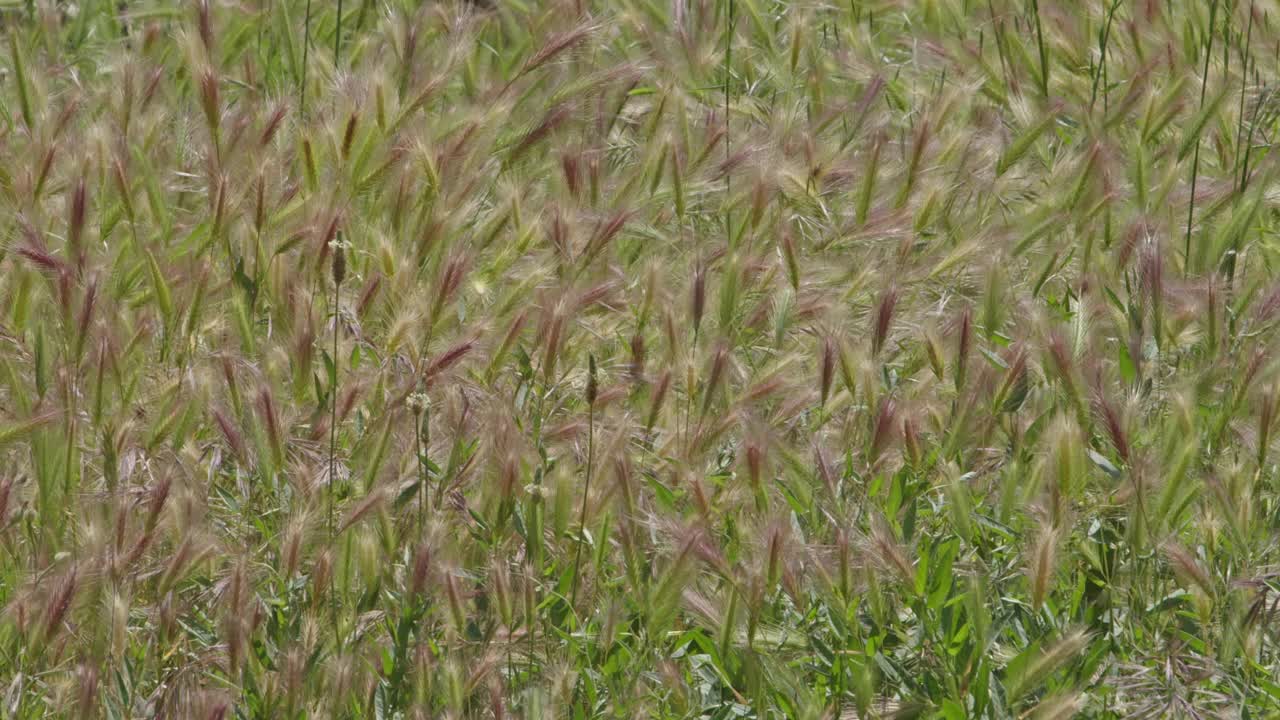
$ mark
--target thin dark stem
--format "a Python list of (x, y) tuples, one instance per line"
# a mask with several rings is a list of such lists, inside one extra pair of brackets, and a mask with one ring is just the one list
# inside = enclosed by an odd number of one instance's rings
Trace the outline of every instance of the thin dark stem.
[(1242, 192), (1247, 188), (1249, 180), (1249, 168), (1253, 139), (1257, 125), (1258, 117), (1265, 100), (1269, 97), (1265, 91), (1255, 102), (1254, 110), (1251, 116), (1250, 127), (1245, 143), (1245, 153), (1242, 164), (1242, 168), (1240, 178), (1240, 191)]
[(1049, 93), (1048, 89), (1049, 75), (1048, 57), (1043, 37), (1041, 20), (1038, 5), (1038, 0), (1032, 0), (1031, 3), (1033, 10), (1035, 22), (1040, 65), (1041, 67), (1041, 89), (1043, 97), (1048, 98)]
[(336, 439), (338, 390), (339, 386), (338, 379), (339, 368), (338, 347), (339, 315), (338, 308), (340, 283), (335, 283), (333, 315), (333, 346), (332, 357), (334, 365), (334, 374), (331, 392), (331, 415), (330, 432), (328, 492), (328, 526), (330, 537), (334, 537), (335, 528), (334, 513), (334, 500), (336, 473)]
[(363, 0), (356, 20), (356, 31), (358, 32), (363, 28), (365, 21), (368, 7), (372, 0)]
[(422, 418), (419, 414), (415, 413), (415, 433), (416, 461), (419, 477), (419, 530), (423, 528), (425, 524), (427, 489), (427, 479), (425, 466), (423, 458), (422, 440), (421, 436)]
[[(1237, 132), (1235, 144), (1235, 164), (1240, 166), (1241, 160), (1240, 154), (1244, 133), (1246, 98), (1251, 54), (1250, 49), (1253, 21), (1254, 1), (1250, 1), (1245, 43), (1242, 50), (1241, 71), (1242, 80), (1238, 115)], [(1226, 261), (1227, 288), (1229, 294), (1234, 277), (1239, 249), (1239, 235), (1233, 239), (1233, 246)], [(1238, 179), (1237, 192), (1237, 199), (1244, 194), (1245, 187), (1245, 180), (1243, 174), (1237, 174), (1233, 166), (1233, 185)], [(1249, 148), (1246, 144), (1243, 148), (1247, 159)], [(1244, 165), (1248, 167), (1246, 158)]]
[(331, 611), (331, 621), (335, 639), (340, 649), (341, 641), (338, 631), (338, 606), (335, 587), (337, 556), (334, 494), (336, 490), (336, 448), (337, 408), (339, 389), (339, 366), (338, 345), (339, 323), (339, 305), (341, 281), (340, 277), (335, 276), (335, 283), (333, 307), (333, 348), (332, 352), (333, 368), (333, 379), (331, 391), (331, 417), (327, 496), (328, 510), (328, 526), (330, 542), (334, 554), (333, 558), (334, 566), (329, 574), (329, 600)]
[(575, 554), (573, 581), (570, 608), (576, 608), (576, 598), (579, 582), (579, 572), (583, 542), (586, 533), (585, 518), (591, 484), (593, 463), (594, 409), (594, 403), (589, 403), (588, 449), (585, 485), (580, 506), (579, 523), (580, 533)]
[[(424, 471), (423, 475), (424, 487), (424, 499), (429, 509), (431, 505), (430, 485), (431, 471), (429, 456), (431, 444), (431, 424), (430, 407), (424, 408), (422, 431), (423, 435), (422, 439), (424, 452), (428, 455), (424, 457)], [(439, 479), (440, 488), (443, 488), (444, 477), (442, 475)]]
[(304, 31), (304, 49), (299, 90), (300, 100), (300, 113), (305, 119), (306, 113), (306, 95), (307, 73), (309, 58), (311, 14), (311, 0), (307, 0), (305, 8)]
[(1116, 9), (1120, 5), (1120, 0), (1114, 0), (1107, 14), (1107, 19), (1100, 37), (1100, 54), (1099, 63), (1092, 84), (1090, 106), (1091, 110), (1096, 101), (1100, 81), (1103, 85), (1104, 99), (1104, 112), (1106, 100), (1106, 76), (1107, 50), (1109, 42), (1109, 37)]
[[(731, 148), (730, 89), (731, 68), (732, 60), (732, 44), (733, 34), (736, 18), (736, 4), (733, 0), (729, 0), (728, 9), (728, 26), (725, 43), (724, 94), (725, 130), (725, 154), (726, 164), (730, 159)], [(731, 171), (726, 171), (726, 201), (731, 191)]]
[[(1200, 153), (1200, 143), (1197, 137), (1191, 173), (1191, 191), (1189, 200), (1184, 247), (1184, 260), (1183, 273), (1184, 277), (1189, 276), (1191, 260), (1191, 237)], [(1207, 87), (1207, 78), (1212, 52), (1218, 0), (1213, 0), (1210, 7), (1209, 31), (1202, 74), (1202, 87), (1200, 97), (1200, 106), (1203, 110)]]
[[(1240, 100), (1239, 105), (1236, 141), (1236, 164), (1239, 165), (1241, 144), (1244, 137), (1244, 133), (1246, 98), (1248, 86), (1248, 74), (1250, 63), (1250, 49), (1253, 19), (1254, 4), (1251, 0), (1249, 8), (1249, 19), (1247, 25), (1245, 42), (1242, 51), (1241, 75), (1242, 75)], [(1238, 190), (1243, 191), (1243, 177), (1239, 176)], [(1249, 149), (1245, 148), (1246, 154)]]
[(1000, 60), (1002, 72), (1006, 85), (1011, 86), (1008, 66), (1005, 55), (1005, 48), (1002, 29), (1002, 21), (998, 19), (994, 7), (992, 0), (988, 0), (988, 9), (992, 22), (998, 56)]
[(342, 36), (343, 14), (343, 0), (338, 0), (337, 5), (337, 15), (336, 28), (334, 40), (334, 59), (335, 69), (340, 67), (340, 57)]

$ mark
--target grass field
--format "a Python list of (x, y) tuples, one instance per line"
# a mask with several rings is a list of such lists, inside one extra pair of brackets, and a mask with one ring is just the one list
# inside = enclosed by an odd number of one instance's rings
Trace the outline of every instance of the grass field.
[(0, 18), (0, 718), (226, 718), (1280, 718), (1280, 333), (1280, 154), (1280, 2), (1272, 0), (488, 0), (419, 3), (403, 0), (3, 1)]

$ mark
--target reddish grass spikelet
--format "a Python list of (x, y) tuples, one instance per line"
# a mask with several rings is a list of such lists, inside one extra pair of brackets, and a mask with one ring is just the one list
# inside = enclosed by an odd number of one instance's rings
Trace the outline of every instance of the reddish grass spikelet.
[(899, 543), (893, 531), (883, 517), (875, 514), (872, 519), (870, 538), (872, 551), (876, 559), (880, 564), (891, 572), (897, 575), (898, 580), (908, 587), (914, 587), (915, 570), (906, 553)]
[(359, 112), (353, 112), (349, 117), (345, 127), (340, 149), (341, 157), (345, 160), (348, 158), (354, 139), (359, 119)]
[(1095, 394), (1095, 399), (1094, 403), (1097, 413), (1102, 416), (1103, 423), (1112, 446), (1123, 463), (1129, 464), (1131, 460), (1130, 443), (1124, 420), (1116, 406), (1098, 390)]
[(51, 640), (61, 627), (71, 607), (78, 585), (78, 569), (73, 565), (70, 570), (65, 574), (48, 602), (43, 630), (43, 637), (45, 642)]
[(566, 153), (561, 156), (561, 167), (565, 178), (565, 182), (570, 194), (575, 200), (579, 199), (581, 186), (581, 179), (580, 156), (576, 153)]
[(596, 257), (624, 228), (634, 212), (623, 209), (616, 210), (608, 221), (599, 225), (583, 252), (583, 256), (587, 262)]
[(98, 283), (95, 277), (85, 289), (83, 295), (77, 321), (75, 343), (76, 350), (75, 355), (77, 363), (81, 357), (85, 344), (89, 340), (90, 326), (94, 314), (98, 293)]
[(836, 359), (836, 348), (833, 338), (829, 335), (823, 338), (820, 365), (820, 380), (819, 384), (820, 394), (820, 405), (825, 406), (829, 397), (834, 379)]
[(466, 626), (466, 615), (461, 592), (458, 586), (458, 581), (453, 572), (446, 572), (444, 576), (445, 593), (449, 615), (453, 623), (454, 631), (459, 633), (463, 632)]
[(923, 333), (922, 343), (924, 347), (930, 368), (933, 372), (935, 378), (941, 381), (945, 378), (945, 370), (943, 356), (943, 351), (940, 341), (932, 328), (927, 328)]
[(336, 534), (340, 535), (374, 511), (382, 507), (386, 499), (386, 493), (383, 489), (379, 488), (370, 492), (351, 512), (347, 518), (337, 527)]
[(1173, 542), (1167, 542), (1164, 547), (1165, 554), (1176, 575), (1186, 583), (1190, 583), (1210, 597), (1214, 596), (1214, 589), (1212, 579), (1193, 554), (1180, 544)]
[(1270, 356), (1267, 348), (1259, 346), (1254, 348), (1239, 376), (1234, 403), (1240, 403), (1252, 387), (1260, 371)]
[(47, 180), (55, 158), (58, 147), (57, 143), (51, 143), (45, 152), (36, 177), (32, 192), (33, 199), (37, 199), (42, 195), (45, 184)]
[(1152, 318), (1154, 337), (1160, 342), (1162, 331), (1163, 302), (1165, 293), (1164, 284), (1164, 264), (1159, 244), (1154, 241), (1148, 241), (1144, 246), (1140, 256), (1139, 272), (1140, 276), (1140, 285)]
[(261, 235), (265, 222), (266, 215), (265, 192), (265, 176), (260, 172), (255, 183), (255, 199), (253, 219), (253, 225), (256, 234)]
[(434, 568), (432, 551), (428, 544), (422, 543), (414, 550), (412, 569), (410, 574), (409, 591), (413, 597), (424, 598), (428, 584)]
[(512, 321), (496, 350), (491, 351), (490, 371), (491, 373), (506, 356), (511, 347), (522, 333), (530, 311), (526, 309), (520, 311)]
[(82, 175), (77, 180), (69, 205), (67, 227), (68, 225), (68, 243), (72, 256), (72, 260), (78, 274), (83, 272), (84, 259), (84, 229), (86, 224), (87, 204), (85, 179)]
[(1082, 693), (1075, 691), (1062, 691), (1049, 696), (1039, 702), (1028, 716), (1032, 720), (1067, 720), (1078, 717), (1086, 705), (1086, 698)]
[(575, 440), (583, 434), (584, 434), (588, 426), (586, 422), (580, 419), (571, 419), (559, 424), (548, 427), (544, 430), (544, 436), (549, 440), (558, 442), (563, 441)]
[(64, 104), (53, 124), (53, 129), (50, 135), (51, 140), (57, 140), (62, 137), (70, 122), (76, 115), (81, 108), (81, 100), (77, 98), (73, 98)]
[(13, 478), (7, 478), (0, 481), (0, 533), (7, 527), (7, 519), (12, 490), (14, 482)]
[(325, 549), (317, 558), (313, 566), (309, 577), (311, 590), (310, 594), (313, 606), (317, 606), (323, 603), (328, 594), (333, 572), (333, 549)]
[(645, 372), (646, 348), (644, 337), (642, 333), (637, 332), (632, 335), (630, 342), (631, 359), (628, 368), (628, 374), (633, 382), (639, 382), (643, 377)]
[(72, 308), (73, 304), (75, 285), (73, 274), (68, 270), (64, 268), (63, 272), (59, 273), (56, 279), (57, 283), (57, 296), (59, 305), (62, 312), (62, 317), (64, 324), (69, 325), (71, 321)]
[(895, 439), (897, 425), (896, 421), (898, 409), (895, 399), (890, 396), (885, 396), (880, 403), (872, 424), (870, 441), (867, 452), (868, 463), (869, 467), (876, 467), (883, 453)]
[(452, 346), (427, 365), (423, 373), (423, 381), (429, 383), (434, 378), (458, 362), (473, 350), (478, 343), (474, 340), (466, 340)]
[(607, 305), (606, 301), (616, 288), (616, 283), (612, 281), (604, 281), (585, 290), (578, 296), (574, 304), (573, 311), (576, 313), (586, 310), (597, 304)]
[(98, 706), (98, 689), (99, 673), (96, 667), (87, 663), (82, 663), (78, 668), (76, 674), (76, 705), (78, 716), (84, 718), (94, 717)]
[(147, 84), (144, 89), (139, 105), (142, 110), (146, 110), (150, 105), (157, 93), (160, 87), (161, 81), (165, 76), (165, 68), (161, 66), (155, 68), (149, 76)]
[(323, 232), (318, 238), (317, 271), (322, 272), (325, 263), (330, 261), (329, 253), (339, 244), (333, 242), (337, 239), (342, 220), (341, 213), (333, 211)]
[(236, 458), (243, 462), (248, 458), (246, 446), (242, 435), (228, 417), (218, 409), (213, 409), (212, 413), (216, 423)]
[(561, 53), (585, 40), (596, 28), (592, 25), (581, 25), (553, 37), (528, 59), (517, 75), (517, 77), (529, 73), (547, 63)]
[(259, 145), (264, 147), (270, 144), (272, 140), (280, 128), (288, 109), (288, 105), (280, 104), (273, 112), (266, 123), (259, 137)]
[(650, 400), (650, 404), (645, 425), (645, 429), (646, 433), (651, 432), (662, 409), (672, 381), (672, 374), (670, 370), (665, 370), (654, 387)]
[(788, 387), (786, 380), (782, 372), (774, 373), (755, 383), (740, 397), (739, 403), (744, 406), (749, 406), (775, 395)]
[(550, 218), (548, 222), (547, 236), (551, 245), (564, 262), (572, 261), (574, 254), (571, 236), (571, 229), (565, 220), (560, 208), (553, 206), (549, 213)]
[(909, 464), (913, 467), (919, 467), (923, 459), (924, 452), (917, 421), (914, 417), (908, 416), (903, 418), (901, 432), (902, 432), (903, 446)]
[(278, 466), (283, 458), (283, 437), (275, 405), (274, 395), (269, 387), (264, 387), (259, 393), (257, 400), (258, 409), (267, 433), (268, 440), (274, 460)]
[(1059, 377), (1070, 398), (1074, 400), (1078, 399), (1077, 389), (1074, 371), (1073, 353), (1062, 333), (1056, 330), (1050, 334), (1048, 345), (1049, 353), (1052, 360), (1052, 365)]
[(305, 524), (300, 519), (296, 519), (289, 524), (284, 535), (280, 557), (282, 576), (286, 579), (292, 579), (299, 567), (302, 556), (302, 549), (304, 537)]
[(1046, 647), (1036, 656), (1028, 662), (1022, 672), (1011, 678), (1007, 684), (1009, 696), (1013, 698), (1021, 697), (1026, 691), (1030, 690), (1086, 647), (1089, 637), (1085, 631), (1076, 629), (1064, 633), (1058, 641)]
[(132, 202), (132, 189), (127, 176), (125, 168), (120, 158), (116, 157), (112, 164), (113, 179), (125, 210), (126, 217), (132, 222), (135, 217), (134, 208)]
[(1256, 306), (1252, 314), (1254, 322), (1260, 324), (1268, 323), (1280, 310), (1280, 282), (1271, 288), (1263, 298)]
[(961, 315), (957, 335), (957, 347), (953, 367), (954, 384), (957, 391), (963, 388), (966, 381), (968, 360), (972, 344), (972, 310), (969, 306), (965, 308)]
[[(735, 151), (715, 167), (715, 176), (718, 181), (730, 176), (741, 169), (749, 161), (756, 149), (746, 148), (735, 150)], [(757, 202), (753, 198), (753, 205)], [(760, 202), (763, 202), (763, 194)]]
[(1027, 573), (1031, 586), (1032, 607), (1038, 611), (1042, 606), (1052, 587), (1052, 582), (1055, 571), (1059, 536), (1059, 530), (1052, 526), (1044, 526), (1041, 530), (1033, 546)]
[(598, 389), (597, 366), (594, 353), (589, 356), (589, 367), (587, 384), (585, 392), (585, 398), (589, 407), (593, 407), (596, 403), (598, 395)]
[(1277, 405), (1280, 405), (1280, 385), (1274, 384), (1263, 392), (1259, 404), (1259, 414), (1257, 428), (1257, 464), (1261, 467), (1265, 465), (1271, 441), (1271, 437)]
[(245, 642), (244, 619), (246, 610), (245, 603), (245, 574), (243, 559), (232, 570), (224, 596), (225, 612), (223, 619), (223, 627), (228, 653), (228, 664), (232, 673), (236, 673), (240, 667)]
[(437, 279), (436, 290), (431, 311), (431, 317), (433, 322), (437, 319), (444, 306), (453, 299), (460, 287), (469, 269), (469, 261), (464, 255), (458, 254), (450, 258), (444, 265)]
[(367, 315), (374, 300), (378, 297), (378, 293), (382, 285), (383, 277), (380, 273), (375, 272), (370, 277), (366, 283), (360, 294), (356, 304), (356, 316), (362, 318)]
[(199, 0), (196, 5), (196, 10), (199, 33), (206, 52), (212, 54), (214, 50), (214, 39), (210, 9), (209, 0)]
[(172, 481), (170, 477), (166, 475), (161, 478), (152, 490), (148, 502), (145, 528), (148, 533), (155, 528), (168, 499), (170, 493)]
[(562, 104), (553, 108), (546, 113), (538, 125), (528, 132), (510, 153), (510, 162), (516, 161), (533, 147), (548, 137), (569, 119), (572, 113), (569, 106)]
[(505, 703), (504, 697), (506, 692), (500, 679), (491, 675), (488, 684), (488, 689), (490, 700), (490, 712), (494, 720), (506, 720)]
[(783, 574), (784, 553), (788, 536), (789, 524), (779, 521), (770, 522), (766, 535), (767, 540), (766, 563), (766, 582), (769, 588), (776, 587)]
[(896, 287), (890, 287), (881, 294), (875, 309), (872, 331), (872, 354), (878, 356), (889, 336), (898, 299), (899, 293)]
[(220, 119), (220, 102), (217, 76), (212, 68), (206, 68), (200, 76), (200, 96), (201, 104), (209, 130), (216, 137), (219, 129)]
[(36, 267), (46, 272), (62, 275), (65, 266), (62, 261), (51, 253), (41, 245), (29, 244), (20, 247), (16, 250), (17, 254), (33, 263)]
[(792, 235), (789, 230), (784, 232), (781, 245), (784, 263), (787, 271), (789, 281), (793, 290), (799, 291), (801, 279), (798, 255)]
[(706, 383), (703, 389), (703, 401), (701, 411), (704, 416), (710, 408), (723, 377), (729, 358), (728, 348), (723, 343), (716, 346), (710, 366)]
[[(762, 179), (757, 178), (753, 185), (751, 197), (751, 224), (753, 228), (758, 226), (768, 205), (770, 195), (769, 188)], [(784, 254), (789, 250), (786, 246), (790, 240), (790, 234), (784, 234), (783, 241)], [(792, 257), (786, 259), (789, 272), (794, 259), (794, 246), (791, 246)]]
[(562, 334), (565, 320), (562, 302), (558, 302), (550, 312), (546, 331), (543, 335), (545, 346), (543, 360), (543, 370), (544, 382), (549, 382), (554, 375), (562, 341)]
[(706, 304), (706, 269), (702, 263), (698, 263), (695, 268), (692, 282), (691, 295), (691, 315), (694, 337), (698, 336)]
[(131, 568), (135, 565), (154, 540), (155, 536), (154, 530), (143, 533), (134, 544), (130, 551), (122, 559), (117, 562), (113, 568), (114, 573), (118, 574)]
[(756, 438), (750, 438), (745, 443), (745, 456), (748, 473), (748, 477), (751, 487), (758, 493), (762, 487), (761, 483), (763, 472), (763, 468), (766, 463), (766, 450), (764, 444)]
[(837, 493), (837, 488), (834, 471), (826, 454), (820, 446), (815, 445), (814, 450), (814, 462), (817, 476), (821, 479), (823, 486), (831, 497), (835, 497)]
[(1013, 399), (1018, 399), (1011, 396), (1026, 380), (1027, 353), (1025, 347), (1020, 343), (1013, 346), (1007, 354), (1006, 362), (1008, 366), (1001, 383), (994, 397), (993, 406), (1000, 410), (1006, 409)]
[(343, 390), (342, 399), (338, 406), (338, 418), (340, 422), (345, 420), (350, 414), (361, 394), (361, 387), (357, 386), (349, 386)]

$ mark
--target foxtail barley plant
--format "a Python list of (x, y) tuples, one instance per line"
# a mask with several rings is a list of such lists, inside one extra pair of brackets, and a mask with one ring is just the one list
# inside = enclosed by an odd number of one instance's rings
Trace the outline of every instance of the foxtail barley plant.
[(449, 0), (66, 3), (0, 3), (0, 447), (0, 718), (986, 718), (1259, 718), (1280, 716), (1280, 470), (1273, 447), (1280, 404), (1280, 169), (1272, 142), (1280, 130), (1277, 0), (852, 0)]

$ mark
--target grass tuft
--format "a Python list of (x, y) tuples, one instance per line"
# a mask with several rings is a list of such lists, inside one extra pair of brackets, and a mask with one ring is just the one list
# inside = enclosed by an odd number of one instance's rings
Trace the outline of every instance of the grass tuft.
[(0, 71), (0, 541), (0, 715), (6, 718), (859, 718), (1272, 717), (1280, 713), (1280, 649), (1270, 628), (1276, 606), (1280, 301), (1275, 3), (1269, 0), (1190, 2), (683, 0), (196, 2), (181, 8), (153, 2), (0, 5), (8, 38)]

